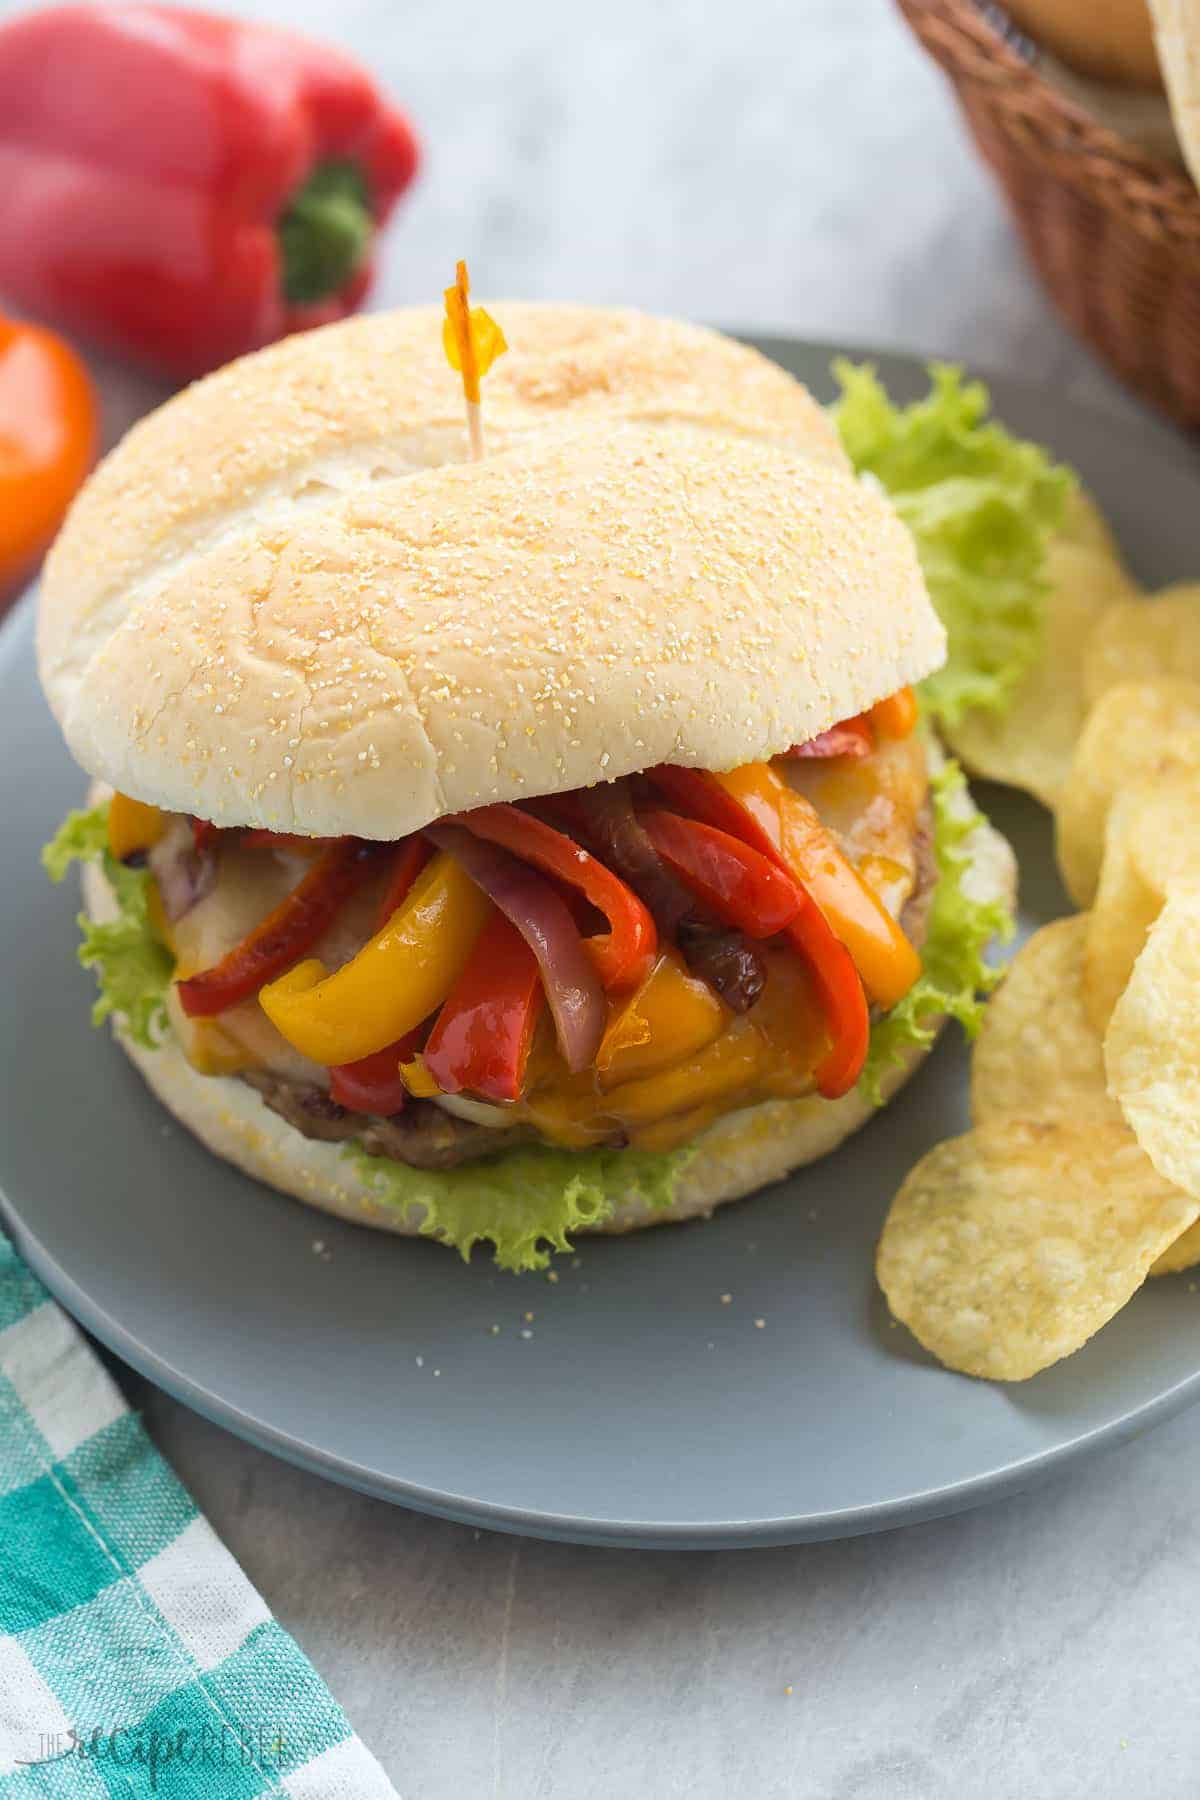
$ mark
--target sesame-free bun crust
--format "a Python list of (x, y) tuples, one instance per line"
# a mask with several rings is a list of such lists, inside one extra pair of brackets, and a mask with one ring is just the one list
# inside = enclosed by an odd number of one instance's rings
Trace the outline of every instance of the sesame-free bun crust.
[[(357, 1174), (343, 1146), (307, 1139), (264, 1105), (258, 1092), (240, 1080), (201, 1075), (189, 1064), (172, 1035), (158, 1049), (145, 1050), (118, 1030), (118, 1040), (163, 1105), (215, 1154), (275, 1189), (342, 1218), (404, 1235), (418, 1235), (422, 1214), (416, 1209), (406, 1214), (386, 1205)], [(670, 1211), (650, 1210), (635, 1194), (620, 1204), (598, 1230), (616, 1233), (708, 1215), (718, 1206), (752, 1192), (829, 1153), (876, 1113), (876, 1109), (855, 1090), (833, 1102), (815, 1095), (798, 1100), (776, 1100), (727, 1115), (701, 1135), (698, 1154), (681, 1177), (676, 1200)], [(1016, 864), (1007, 841), (989, 825), (981, 823), (969, 841), (972, 864), (963, 881), (973, 898), (1015, 900)], [(92, 918), (110, 918), (116, 909), (110, 887), (96, 864), (84, 868), (84, 900)], [(926, 1051), (916, 1049), (905, 1062), (888, 1071), (882, 1082), (883, 1098), (890, 1098), (922, 1061)]]
[(81, 492), (45, 568), (38, 625), (41, 679), (73, 753), (87, 770), (135, 797), (227, 825), (390, 838), (474, 805), (570, 788), (668, 760), (719, 769), (774, 754), (927, 673), (944, 658), (944, 635), (927, 597), (910, 538), (884, 498), (851, 477), (827, 417), (798, 383), (752, 351), (694, 326), (597, 309), (496, 305), (512, 347), (485, 383), (486, 460), (466, 463), (461, 391), (441, 352), (440, 316), (431, 308), (369, 317), (288, 340), (201, 381), (134, 429)]

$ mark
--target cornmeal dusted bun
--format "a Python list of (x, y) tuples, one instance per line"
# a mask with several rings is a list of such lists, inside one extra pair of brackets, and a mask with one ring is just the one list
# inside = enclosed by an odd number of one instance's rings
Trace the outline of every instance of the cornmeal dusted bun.
[(910, 538), (885, 499), (852, 479), (825, 416), (799, 384), (752, 352), (697, 328), (621, 312), (514, 305), (495, 308), (513, 347), (485, 386), (486, 460), (466, 464), (459, 384), (442, 357), (440, 315), (429, 309), (359, 320), (290, 340), (200, 382), (133, 431), (82, 492), (45, 569), (39, 625), (41, 677), (72, 751), (85, 768), (132, 796), (228, 825), (392, 839), (460, 808), (577, 787), (667, 760), (718, 769), (775, 754), (931, 671), (944, 657), (944, 635), (928, 601)]
[[(262, 1105), (259, 1095), (242, 1081), (197, 1073), (171, 1033), (156, 1050), (143, 1049), (118, 1031), (119, 1041), (160, 1101), (214, 1153), (271, 1186), (323, 1210), (377, 1228), (408, 1235), (419, 1233), (421, 1213), (401, 1214), (380, 1201), (339, 1145), (312, 1141)], [(633, 1194), (598, 1229), (619, 1232), (701, 1216), (833, 1151), (878, 1110), (856, 1088), (836, 1101), (814, 1094), (797, 1100), (774, 1100), (724, 1116), (697, 1138), (698, 1154), (680, 1178), (676, 1200), (668, 1212), (650, 1210)], [(963, 887), (976, 900), (1001, 899), (1011, 907), (1015, 899), (1016, 865), (1010, 846), (991, 826), (981, 822), (968, 842), (971, 862)], [(111, 890), (99, 866), (87, 865), (83, 873), (85, 906), (93, 919), (107, 919), (115, 912)], [(882, 1077), (881, 1097), (890, 1098), (921, 1063), (928, 1050), (919, 1047)]]

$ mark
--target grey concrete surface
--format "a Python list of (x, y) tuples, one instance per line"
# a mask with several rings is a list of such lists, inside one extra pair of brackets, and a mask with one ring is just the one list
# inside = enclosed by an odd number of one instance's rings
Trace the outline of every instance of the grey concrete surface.
[[(153, 1434), (278, 1614), (313, 1658), (408, 1800), (724, 1800), (924, 1800), (1196, 1795), (1198, 1770), (1200, 1416), (1191, 1415), (1030, 1495), (960, 1518), (871, 1539), (790, 1550), (679, 1556), (594, 1551), (504, 1539), (394, 1511), (300, 1473), (245, 1445), (130, 1378)], [(401, 303), (435, 296), (464, 252), (481, 294), (619, 300), (717, 322), (924, 350), (1008, 369), (1117, 410), (1131, 406), (1060, 326), (1024, 268), (989, 182), (970, 155), (947, 92), (884, 0), (622, 0), (439, 4), (434, 0), (293, 0), (291, 5), (238, 3), (327, 35), (369, 58), (418, 119), (430, 146), (425, 178), (389, 238), (379, 299)], [(110, 436), (148, 402), (152, 390), (113, 373), (106, 382)]]

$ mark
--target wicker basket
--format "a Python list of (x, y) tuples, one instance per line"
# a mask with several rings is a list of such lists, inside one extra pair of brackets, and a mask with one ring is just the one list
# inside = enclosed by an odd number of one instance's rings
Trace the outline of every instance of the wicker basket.
[(1200, 426), (1200, 194), (1181, 168), (1135, 149), (1049, 86), (971, 0), (897, 0), (901, 10), (925, 47), (947, 72), (980, 152), (1000, 181), (1021, 238), (1050, 295), (1072, 326), (1128, 385), (1190, 427)]

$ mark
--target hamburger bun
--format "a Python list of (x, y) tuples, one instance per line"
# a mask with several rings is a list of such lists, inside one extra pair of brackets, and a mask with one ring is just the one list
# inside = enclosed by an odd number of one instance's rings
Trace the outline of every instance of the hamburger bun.
[(133, 430), (82, 491), (45, 568), (38, 621), (41, 680), (75, 758), (91, 773), (136, 798), (224, 825), (390, 839), (473, 805), (561, 791), (669, 761), (719, 769), (771, 756), (928, 673), (944, 658), (944, 632), (929, 602), (910, 537), (885, 498), (850, 474), (827, 417), (800, 385), (755, 353), (696, 327), (603, 310), (516, 305), (498, 309), (513, 347), (486, 385), (487, 458), (466, 463), (460, 392), (441, 352), (439, 316), (427, 309), (365, 318), (291, 339), (198, 383)]

